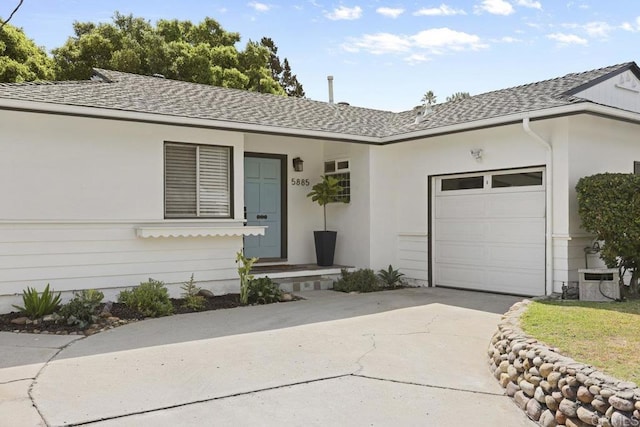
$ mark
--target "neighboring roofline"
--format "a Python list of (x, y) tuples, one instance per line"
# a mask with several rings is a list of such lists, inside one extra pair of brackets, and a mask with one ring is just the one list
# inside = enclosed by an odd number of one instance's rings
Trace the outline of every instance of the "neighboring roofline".
[(602, 82), (618, 75), (629, 70), (640, 80), (640, 69), (634, 61), (626, 66), (621, 67), (609, 73), (599, 77), (581, 85), (575, 87), (565, 92), (564, 95), (571, 96), (583, 91), (598, 84)]
[(534, 121), (580, 114), (589, 114), (640, 124), (640, 113), (637, 113), (586, 101), (539, 110), (517, 113), (430, 129), (423, 129), (411, 132), (384, 137), (374, 137), (322, 131), (289, 128), (220, 120), (204, 119), (165, 115), (154, 113), (134, 112), (93, 107), (75, 106), (21, 100), (5, 99), (0, 98), (0, 110), (6, 110), (112, 120), (119, 120), (155, 124), (173, 125), (220, 130), (307, 138), (374, 145), (385, 145), (475, 130), (490, 128), (518, 123), (527, 118)]

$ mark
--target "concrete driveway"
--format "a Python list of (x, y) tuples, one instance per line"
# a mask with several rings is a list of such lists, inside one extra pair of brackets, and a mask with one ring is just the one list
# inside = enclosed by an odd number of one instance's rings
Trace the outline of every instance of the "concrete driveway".
[(34, 426), (88, 425), (105, 426), (245, 425), (454, 426), (534, 426), (505, 395), (489, 371), (485, 352), (500, 317), (518, 298), (506, 296), (433, 288), (423, 288), (357, 295), (320, 291), (304, 293), (305, 301), (174, 316), (135, 323), (86, 338), (0, 333), (0, 424)]

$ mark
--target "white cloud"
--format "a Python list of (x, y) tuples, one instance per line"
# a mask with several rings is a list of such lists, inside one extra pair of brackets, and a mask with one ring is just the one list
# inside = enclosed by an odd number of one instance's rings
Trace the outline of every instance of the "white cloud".
[(590, 37), (604, 37), (604, 38), (608, 37), (609, 33), (615, 28), (608, 23), (599, 21), (600, 22), (592, 22), (585, 24), (583, 28)]
[(513, 6), (508, 2), (504, 0), (483, 0), (481, 4), (475, 6), (475, 12), (478, 13), (486, 12), (497, 15), (509, 15), (515, 12)]
[(506, 43), (515, 43), (522, 42), (522, 40), (520, 39), (509, 36), (505, 36), (498, 40), (501, 42)]
[(399, 54), (408, 53), (407, 61), (414, 62), (427, 60), (427, 54), (443, 54), (450, 51), (477, 50), (488, 47), (478, 36), (445, 28), (436, 28), (418, 32), (412, 35), (401, 35), (386, 33), (366, 34), (361, 37), (350, 39), (341, 46), (346, 51), (354, 53), (362, 51), (377, 55), (384, 54)]
[(589, 42), (585, 39), (573, 34), (557, 33), (547, 35), (547, 39), (548, 38), (557, 42), (559, 46), (578, 45), (587, 46)]
[(635, 25), (628, 22), (623, 22), (625, 23), (621, 24), (620, 28), (627, 31), (634, 32), (640, 31), (640, 16), (638, 16), (635, 21)]
[(263, 3), (257, 2), (253, 1), (255, 2), (251, 2), (247, 5), (255, 10), (255, 11), (260, 12), (266, 12), (270, 10), (272, 8), (268, 5)]
[(330, 13), (326, 13), (325, 15), (328, 19), (335, 20), (354, 20), (359, 19), (362, 15), (362, 8), (357, 6), (350, 8), (345, 6), (341, 6), (333, 10), (334, 11)]
[(380, 7), (376, 9), (376, 12), (381, 15), (392, 18), (396, 18), (402, 14), (404, 13), (404, 9), (400, 8), (399, 8)]
[(349, 43), (343, 44), (343, 48), (348, 51), (353, 53), (362, 51), (366, 51), (373, 54), (401, 53), (410, 51), (411, 45), (411, 41), (405, 36), (386, 33), (379, 33), (375, 34), (366, 34), (357, 39), (351, 39)]
[(462, 15), (466, 15), (465, 11), (461, 9), (454, 9), (449, 6), (445, 4), (441, 4), (438, 8), (422, 8), (412, 14), (415, 16), (441, 16)]
[(542, 10), (542, 6), (540, 2), (539, 1), (531, 0), (517, 0), (517, 5), (525, 7), (530, 8), (541, 10)]
[(412, 65), (428, 61), (431, 59), (425, 55), (421, 54), (413, 54), (403, 59), (407, 62)]

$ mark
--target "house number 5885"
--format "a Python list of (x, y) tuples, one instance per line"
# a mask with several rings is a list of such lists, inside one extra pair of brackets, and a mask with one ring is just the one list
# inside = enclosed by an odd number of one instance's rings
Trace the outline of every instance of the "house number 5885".
[(296, 186), (309, 186), (310, 184), (310, 180), (308, 179), (300, 179), (292, 178), (291, 181), (291, 185)]

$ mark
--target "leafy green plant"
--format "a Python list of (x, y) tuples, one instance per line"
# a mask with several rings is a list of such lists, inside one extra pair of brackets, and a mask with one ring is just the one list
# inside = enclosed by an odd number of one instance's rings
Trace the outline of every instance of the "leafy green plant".
[(61, 294), (49, 289), (49, 284), (48, 283), (40, 295), (35, 288), (27, 287), (22, 296), (23, 302), (23, 306), (12, 305), (27, 316), (32, 319), (36, 319), (55, 312), (60, 304), (61, 298)]
[(576, 185), (578, 204), (578, 212), (585, 230), (595, 234), (597, 239), (605, 242), (601, 247), (600, 256), (609, 268), (618, 268), (621, 273), (619, 277), (623, 278), (625, 272), (629, 271), (631, 275), (629, 287), (630, 296), (636, 297), (640, 296), (638, 284), (640, 273), (640, 203), (640, 176), (632, 174), (612, 173), (604, 173), (581, 178)]
[(168, 291), (163, 282), (149, 278), (149, 280), (130, 290), (124, 290), (119, 293), (118, 297), (118, 301), (125, 304), (129, 307), (138, 311), (145, 316), (150, 317), (156, 317), (168, 315), (173, 312), (173, 307), (168, 295)]
[(346, 202), (346, 200), (340, 200), (339, 196), (344, 189), (339, 184), (339, 180), (332, 176), (326, 175), (321, 177), (321, 181), (312, 186), (312, 191), (307, 194), (312, 200), (324, 208), (324, 231), (327, 231), (326, 212), (326, 204), (341, 201)]
[(192, 274), (189, 281), (185, 282), (180, 288), (184, 291), (182, 294), (184, 301), (182, 306), (195, 311), (199, 311), (204, 309), (205, 303), (205, 297), (198, 294), (202, 288), (196, 286), (194, 279), (194, 275)]
[(104, 297), (103, 293), (97, 290), (89, 289), (75, 294), (74, 298), (70, 300), (67, 304), (63, 305), (60, 310), (60, 314), (66, 321), (68, 325), (76, 325), (81, 328), (85, 328), (91, 324), (96, 322), (98, 318), (97, 310), (101, 303)]
[(250, 273), (252, 267), (254, 263), (259, 259), (254, 257), (249, 259), (245, 257), (241, 250), (237, 255), (236, 263), (238, 264), (238, 268), (237, 268), (240, 279), (240, 300), (242, 304), (249, 304), (249, 284), (253, 277)]
[(393, 269), (392, 265), (390, 264), (387, 270), (382, 269), (378, 271), (378, 276), (385, 286), (392, 288), (396, 287), (403, 284), (402, 277), (405, 275), (402, 273), (400, 273), (398, 269)]
[(248, 302), (251, 304), (267, 304), (280, 301), (282, 295), (282, 291), (279, 288), (278, 284), (274, 282), (268, 276), (263, 278), (253, 279), (249, 280), (248, 289)]
[(372, 292), (382, 290), (379, 281), (372, 269), (361, 269), (354, 272), (349, 272), (345, 269), (341, 269), (341, 277), (334, 284), (333, 289), (337, 291), (346, 292)]

